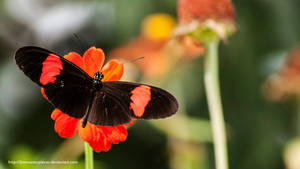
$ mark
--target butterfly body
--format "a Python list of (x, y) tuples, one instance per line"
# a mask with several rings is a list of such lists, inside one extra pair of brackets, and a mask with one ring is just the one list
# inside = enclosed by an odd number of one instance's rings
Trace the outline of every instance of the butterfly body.
[(100, 71), (95, 72), (92, 77), (88, 74), (80, 67), (60, 56), (43, 48), (29, 46), (18, 49), (15, 55), (16, 63), (23, 72), (33, 81), (42, 87), (49, 101), (54, 107), (59, 109), (70, 116), (75, 118), (82, 119), (82, 127), (86, 126), (87, 122), (101, 126), (114, 126), (124, 124), (130, 122), (132, 118), (143, 119), (155, 119), (167, 117), (173, 115), (178, 110), (178, 103), (174, 96), (162, 89), (156, 87), (143, 84), (119, 81), (103, 81), (106, 75)]
[(102, 81), (101, 81), (104, 77), (102, 73), (98, 72), (97, 71), (94, 75), (93, 83), (93, 87), (95, 91), (100, 90), (102, 86)]

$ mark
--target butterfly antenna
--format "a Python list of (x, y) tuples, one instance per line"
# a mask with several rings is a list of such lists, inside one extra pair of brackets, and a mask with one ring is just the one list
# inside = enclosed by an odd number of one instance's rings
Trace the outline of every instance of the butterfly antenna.
[[(83, 54), (85, 50), (84, 51), (84, 46), (81, 39), (79, 37), (76, 33), (73, 33), (73, 36), (78, 40), (80, 47), (82, 51)], [(98, 67), (93, 57), (91, 57), (95, 66), (97, 69), (98, 70), (100, 71), (100, 67), (101, 69), (100, 64)]]
[(84, 53), (85, 49), (83, 48), (85, 48), (83, 43), (82, 42), (82, 41), (76, 33), (73, 33), (74, 38), (76, 39), (78, 43), (82, 53)]
[(137, 61), (145, 58), (145, 56), (141, 56), (141, 57), (134, 58), (130, 60), (122, 62), (120, 63), (124, 64), (129, 63), (133, 63)]
[(127, 62), (129, 62), (133, 63), (137, 61), (145, 58), (145, 56), (140, 56), (142, 57), (139, 57), (132, 59)]

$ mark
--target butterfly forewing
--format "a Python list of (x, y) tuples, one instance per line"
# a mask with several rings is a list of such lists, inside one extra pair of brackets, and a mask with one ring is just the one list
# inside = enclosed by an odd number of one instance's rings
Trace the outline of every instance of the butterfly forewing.
[(71, 75), (70, 77), (62, 75), (57, 76), (56, 82), (53, 84), (44, 86), (46, 97), (47, 95), (48, 99), (54, 106), (55, 107), (59, 109), (63, 112), (73, 117), (78, 118), (82, 118), (86, 112), (90, 102), (93, 100), (92, 92), (88, 86), (88, 84), (84, 83), (84, 80), (72, 77)]
[(16, 63), (19, 67), (31, 80), (40, 85), (42, 85), (40, 82), (40, 77), (42, 73), (43, 62), (44, 62), (51, 52), (47, 50), (35, 47), (24, 47), (19, 49), (18, 49), (15, 55), (15, 57)]
[(171, 94), (164, 90), (156, 87), (135, 83), (118, 81), (114, 82), (103, 82), (103, 86), (101, 91), (97, 92), (94, 101), (88, 121), (93, 124), (100, 125), (109, 126), (113, 126), (129, 122), (131, 118), (146, 119), (155, 119), (167, 117), (175, 114), (178, 109), (178, 104), (176, 99)]
[(24, 73), (33, 81), (38, 84), (45, 89), (45, 93), (48, 99), (54, 106), (70, 116), (77, 118), (81, 118), (85, 114), (90, 102), (93, 100), (91, 90), (92, 82), (92, 78), (88, 76), (85, 72), (75, 65), (67, 60), (47, 50), (37, 47), (28, 46), (21, 48), (17, 51), (15, 55), (15, 59), (17, 64)]

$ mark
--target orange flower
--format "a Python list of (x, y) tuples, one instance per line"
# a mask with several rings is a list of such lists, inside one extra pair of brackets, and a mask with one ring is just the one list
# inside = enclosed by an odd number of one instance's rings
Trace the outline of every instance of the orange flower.
[[(56, 109), (52, 112), (51, 117), (55, 122), (55, 130), (61, 137), (66, 138), (70, 138), (76, 135), (77, 132), (79, 132), (79, 136), (85, 141), (89, 143), (92, 148), (97, 152), (104, 151), (108, 151), (111, 147), (112, 144), (117, 144), (126, 140), (127, 136), (127, 131), (126, 126), (129, 124), (112, 127), (106, 126), (97, 126), (92, 124), (88, 122), (84, 129), (81, 125), (81, 119), (74, 118), (64, 113), (58, 109)], [(91, 47), (84, 53), (83, 58), (78, 54), (74, 52), (71, 52), (67, 55), (63, 57), (81, 68), (83, 70), (90, 76), (93, 77), (96, 72), (100, 71), (99, 68), (101, 68), (104, 62), (104, 54), (102, 50), (98, 48)], [(111, 60), (105, 65), (101, 71), (103, 73), (104, 77), (103, 81), (116, 81), (120, 80), (123, 74), (124, 66), (115, 60)], [(42, 92), (43, 96), (47, 99), (44, 93), (44, 89), (42, 88)]]
[(198, 43), (193, 42), (187, 37), (176, 39), (172, 39), (172, 33), (175, 27), (176, 23), (175, 19), (171, 15), (159, 13), (150, 15), (145, 18), (142, 24), (141, 31), (142, 34), (140, 36), (133, 39), (127, 44), (113, 50), (109, 55), (113, 58), (121, 58), (127, 60), (131, 60), (140, 57), (144, 56), (143, 60), (135, 62), (139, 69), (147, 76), (153, 78), (159, 77), (165, 74), (172, 66), (172, 62), (179, 58), (193, 58), (196, 56), (201, 56), (204, 52), (204, 47)]
[(135, 63), (138, 67), (146, 76), (153, 77), (158, 77), (162, 75), (167, 71), (168, 67), (168, 63), (167, 58), (162, 54), (161, 50), (164, 46), (166, 43), (166, 41), (160, 40), (161, 41), (153, 40), (143, 37), (139, 37), (134, 39), (129, 43), (119, 48), (114, 49), (109, 55), (113, 58), (121, 58), (127, 60), (131, 60), (135, 58), (141, 57), (145, 57), (143, 60), (135, 62)]

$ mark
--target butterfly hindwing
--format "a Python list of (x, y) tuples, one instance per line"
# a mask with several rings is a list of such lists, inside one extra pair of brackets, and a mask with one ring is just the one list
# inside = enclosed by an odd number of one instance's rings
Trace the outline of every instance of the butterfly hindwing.
[(89, 104), (92, 100), (91, 85), (92, 87), (92, 78), (88, 76), (85, 72), (75, 65), (67, 60), (45, 49), (29, 46), (21, 48), (17, 51), (15, 55), (16, 63), (25, 74), (33, 81), (39, 85), (44, 88), (45, 93), (48, 99), (54, 106), (72, 117), (79, 118), (83, 117), (87, 108)]
[(167, 117), (172, 115), (176, 112), (178, 108), (178, 104), (176, 99), (171, 94), (164, 90), (156, 87), (136, 83), (117, 81), (115, 82), (103, 82), (103, 86), (100, 92), (97, 92), (88, 121), (93, 124), (98, 125), (109, 126), (113, 126), (129, 122), (131, 118), (146, 119), (155, 119)]
[(128, 107), (126, 98), (128, 98), (127, 93), (123, 92), (117, 88), (114, 88), (108, 85), (103, 85), (101, 91), (97, 91), (95, 95), (93, 105), (91, 108), (88, 120), (91, 123), (96, 125), (107, 126), (114, 126), (130, 122), (131, 119), (129, 107)]

